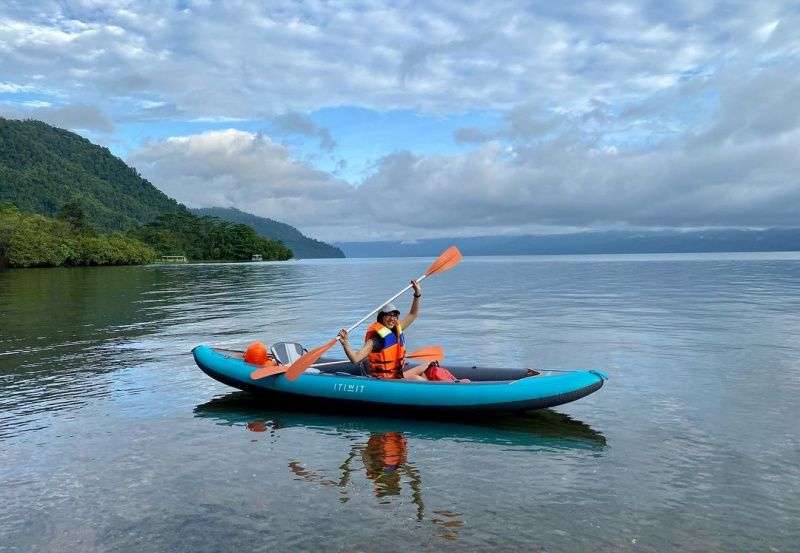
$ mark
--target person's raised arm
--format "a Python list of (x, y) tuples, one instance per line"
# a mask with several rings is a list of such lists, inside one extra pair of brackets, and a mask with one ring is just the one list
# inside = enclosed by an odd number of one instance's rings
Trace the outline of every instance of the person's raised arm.
[(346, 329), (342, 329), (338, 334), (339, 340), (346, 355), (352, 363), (358, 363), (365, 359), (372, 350), (374, 346), (373, 340), (366, 340), (364, 345), (359, 351), (355, 351), (350, 347), (348, 333)]
[(412, 280), (411, 284), (414, 290), (413, 299), (409, 313), (403, 318), (401, 324), (404, 329), (411, 325), (416, 318), (419, 312), (420, 300), (422, 295), (422, 291), (420, 285), (416, 280)]

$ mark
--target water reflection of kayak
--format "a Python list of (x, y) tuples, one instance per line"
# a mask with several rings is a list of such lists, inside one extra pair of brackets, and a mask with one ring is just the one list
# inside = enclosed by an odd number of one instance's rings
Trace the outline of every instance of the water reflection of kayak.
[(300, 398), (306, 403), (310, 401), (343, 404), (370, 404), (392, 408), (400, 407), (444, 411), (450, 410), (469, 411), (524, 411), (551, 407), (579, 399), (601, 388), (607, 377), (603, 372), (596, 370), (581, 370), (557, 372), (539, 372), (526, 369), (513, 369), (470, 367), (446, 367), (458, 378), (470, 379), (472, 383), (430, 382), (403, 380), (383, 380), (361, 376), (361, 366), (341, 363), (328, 370), (305, 373), (292, 382), (281, 374), (255, 380), (249, 377), (256, 367), (234, 354), (204, 345), (193, 349), (194, 360), (204, 372), (216, 380), (239, 389), (255, 393)]
[(308, 485), (337, 491), (341, 502), (364, 502), (370, 494), (382, 505), (393, 504), (396, 513), (402, 516), (415, 516), (417, 523), (431, 522), (440, 538), (454, 541), (467, 522), (459, 505), (441, 503), (448, 499), (436, 493), (431, 497), (427, 492), (426, 464), (419, 465), (414, 458), (425, 441), (434, 449), (449, 441), (457, 451), (465, 444), (482, 444), (489, 456), (498, 451), (554, 452), (561, 457), (566, 450), (594, 456), (606, 446), (605, 437), (587, 425), (568, 416), (548, 409), (522, 414), (487, 414), (468, 416), (445, 413), (436, 421), (402, 417), (405, 413), (395, 410), (395, 417), (368, 415), (354, 408), (306, 406), (284, 402), (279, 409), (271, 399), (243, 392), (232, 392), (195, 407), (194, 416), (243, 433), (267, 433), (270, 445), (280, 441), (282, 432), (287, 429), (292, 436), (300, 428), (325, 440), (326, 461), (303, 459), (302, 451), (296, 451), (296, 437), (292, 438), (292, 453), (287, 466), (293, 478)]
[(587, 425), (568, 416), (548, 409), (525, 414), (505, 414), (447, 417), (435, 421), (410, 418), (365, 415), (352, 409), (343, 412), (341, 408), (317, 407), (310, 413), (305, 406), (302, 411), (284, 402), (278, 405), (261, 397), (241, 392), (233, 392), (197, 406), (194, 410), (195, 417), (208, 418), (222, 425), (246, 427), (255, 431), (279, 431), (284, 428), (303, 427), (329, 435), (349, 436), (354, 433), (368, 435), (392, 432), (401, 432), (410, 439), (433, 440), (447, 439), (471, 443), (481, 443), (517, 447), (589, 449), (602, 448), (607, 444), (604, 436)]

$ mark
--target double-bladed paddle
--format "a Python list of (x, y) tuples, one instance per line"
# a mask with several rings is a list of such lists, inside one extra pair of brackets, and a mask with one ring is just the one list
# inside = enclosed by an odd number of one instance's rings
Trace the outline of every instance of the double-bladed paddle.
[[(329, 349), (337, 342), (338, 337), (332, 339), (321, 346), (307, 352), (285, 369), (287, 379), (294, 380), (300, 376), (305, 370), (309, 368)], [(418, 282), (429, 276), (444, 272), (456, 266), (462, 259), (461, 253), (455, 246), (451, 246), (440, 255), (417, 280)], [(382, 303), (350, 327), (346, 332), (350, 332), (379, 310), (383, 306), (391, 302), (412, 287), (410, 284), (396, 294)], [(251, 373), (251, 378), (255, 379), (284, 371), (271, 367), (265, 367)], [(267, 374), (259, 374), (263, 369)]]
[[(435, 345), (421, 348), (405, 355), (405, 359), (412, 359), (421, 363), (427, 362), (440, 361), (444, 359), (444, 353), (441, 346)], [(281, 373), (286, 372), (290, 365), (265, 365), (252, 372), (249, 376), (254, 380)], [(349, 360), (328, 362), (317, 364), (312, 364), (309, 368), (349, 363)]]

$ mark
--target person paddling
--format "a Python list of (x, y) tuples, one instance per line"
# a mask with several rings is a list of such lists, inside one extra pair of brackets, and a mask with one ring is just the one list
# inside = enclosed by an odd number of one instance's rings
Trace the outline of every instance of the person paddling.
[(391, 302), (385, 305), (378, 310), (377, 321), (369, 326), (366, 333), (363, 348), (354, 352), (349, 343), (348, 331), (344, 328), (338, 333), (339, 340), (345, 353), (350, 361), (358, 364), (366, 358), (368, 362), (367, 366), (369, 375), (380, 379), (394, 379), (427, 380), (424, 373), (428, 366), (423, 364), (405, 369), (405, 339), (403, 331), (411, 325), (419, 314), (420, 299), (422, 295), (421, 288), (417, 280), (412, 280), (411, 285), (414, 291), (412, 303), (408, 314), (400, 320), (400, 312)]

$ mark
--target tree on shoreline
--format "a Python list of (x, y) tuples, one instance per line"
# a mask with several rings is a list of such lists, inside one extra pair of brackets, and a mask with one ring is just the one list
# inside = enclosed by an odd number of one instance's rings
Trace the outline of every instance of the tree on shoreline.
[(128, 233), (97, 234), (86, 221), (79, 203), (71, 202), (59, 210), (59, 218), (49, 218), (41, 215), (22, 212), (11, 203), (0, 204), (0, 266), (19, 267), (38, 267), (145, 264), (154, 262), (162, 255), (183, 255), (192, 260), (235, 261), (250, 260), (254, 254), (261, 255), (264, 260), (286, 260), (292, 258), (292, 251), (279, 242), (263, 238), (247, 225), (230, 223), (211, 217), (199, 217), (186, 213), (164, 214), (154, 222), (134, 229)]
[(140, 241), (120, 233), (114, 233), (107, 235), (98, 235), (91, 229), (79, 231), (68, 222), (35, 214), (23, 213), (11, 204), (0, 204), (0, 265), (12, 267), (40, 267), (143, 264), (153, 262), (157, 256), (153, 249)]
[(131, 231), (132, 235), (154, 248), (159, 255), (183, 255), (192, 260), (235, 261), (250, 260), (254, 254), (261, 255), (264, 260), (286, 260), (292, 258), (292, 251), (278, 241), (266, 239), (260, 236), (249, 226), (242, 224), (235, 224), (209, 216), (199, 217), (186, 213), (170, 213), (159, 216), (154, 222), (136, 228)]
[(79, 233), (87, 233), (94, 234), (95, 230), (88, 222), (85, 212), (79, 200), (73, 199), (62, 206), (57, 213), (56, 218), (64, 221), (71, 225), (74, 230)]

